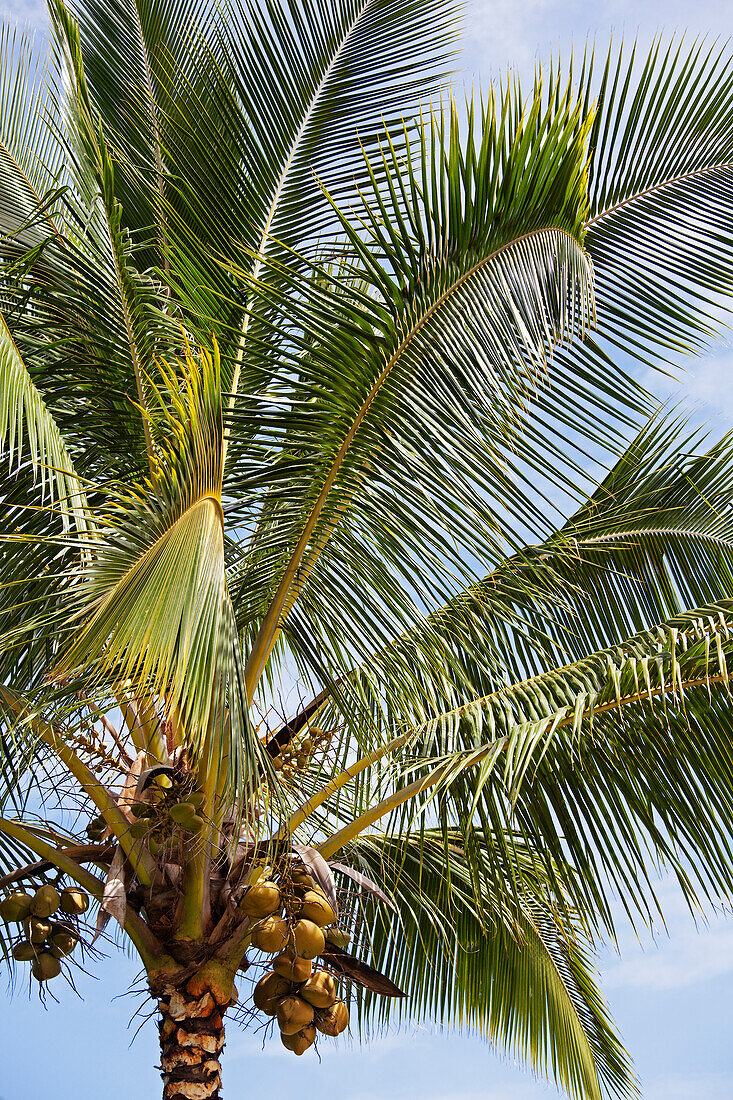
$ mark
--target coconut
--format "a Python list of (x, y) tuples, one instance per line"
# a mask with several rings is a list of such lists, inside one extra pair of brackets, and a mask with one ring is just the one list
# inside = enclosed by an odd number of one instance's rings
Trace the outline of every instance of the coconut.
[(38, 981), (42, 982), (50, 980), (59, 975), (61, 971), (61, 965), (57, 958), (49, 952), (41, 952), (32, 964), (32, 974)]
[(308, 763), (308, 756), (304, 753), (299, 753), (296, 759), (296, 764), (299, 769), (302, 769), (306, 767)]
[(59, 908), (61, 912), (67, 915), (79, 915), (83, 913), (88, 909), (89, 903), (89, 896), (85, 891), (75, 887), (68, 887), (61, 891)]
[(337, 1000), (334, 1004), (317, 1012), (314, 1021), (316, 1027), (324, 1034), (335, 1037), (345, 1030), (348, 1025), (349, 1019), (348, 1008), (342, 1000)]
[(274, 971), (270, 971), (261, 978), (255, 987), (253, 994), (253, 1000), (256, 1007), (272, 1017), (276, 1014), (278, 1004), (281, 999), (292, 991), (292, 983)]
[(283, 769), (284, 763), (283, 759), (279, 755), (272, 758), (271, 763), (274, 771), (278, 772)]
[(281, 1041), (286, 1048), (299, 1056), (303, 1054), (315, 1041), (316, 1033), (315, 1027), (311, 1024), (301, 1030), (293, 1035), (288, 1035), (281, 1032)]
[(310, 874), (303, 869), (294, 869), (291, 874), (291, 880), (294, 886), (301, 886), (308, 890), (314, 889), (316, 885), (314, 880)]
[(199, 815), (194, 814), (191, 818), (182, 824), (182, 827), (189, 832), (196, 833), (200, 832), (205, 823), (203, 818)]
[(52, 924), (48, 920), (33, 916), (30, 916), (24, 923), (24, 927), (26, 936), (32, 943), (37, 944), (41, 943), (51, 934)]
[(252, 936), (252, 944), (259, 949), (272, 954), (279, 953), (286, 945), (289, 934), (289, 927), (287, 921), (279, 917), (271, 916), (260, 923), (255, 929)]
[(37, 949), (34, 944), (27, 940), (22, 940), (13, 947), (12, 954), (16, 961), (31, 961), (35, 959), (37, 955)]
[(293, 1035), (312, 1022), (314, 1014), (313, 1006), (308, 1003), (295, 994), (289, 994), (279, 1002), (276, 1013), (279, 1027), (282, 1033), (286, 1035)]
[(276, 884), (271, 881), (265, 881), (250, 887), (241, 903), (241, 909), (249, 916), (255, 918), (262, 918), (278, 912), (281, 907), (281, 899), (280, 892)]
[(291, 951), (285, 951), (279, 955), (274, 959), (272, 964), (275, 971), (280, 975), (287, 978), (294, 983), (298, 983), (306, 981), (310, 977), (312, 970), (312, 961), (300, 958)]
[(0, 904), (0, 915), (6, 922), (15, 922), (20, 923), (30, 915), (33, 897), (21, 891), (12, 891)]
[(305, 737), (301, 743), (300, 748), (302, 753), (308, 754), (312, 751), (313, 747), (313, 742), (310, 737)]
[(154, 816), (156, 812), (154, 807), (144, 802), (136, 802), (130, 806), (130, 811), (134, 817), (139, 819), (144, 818), (150, 818)]
[(349, 933), (342, 929), (335, 926), (325, 930), (325, 936), (328, 943), (331, 943), (343, 949), (347, 947), (351, 940)]
[(149, 825), (147, 821), (143, 820), (140, 820), (133, 823), (129, 826), (129, 832), (132, 837), (138, 839), (145, 837), (149, 830)]
[(31, 904), (31, 913), (35, 916), (42, 918), (47, 918), (56, 912), (59, 907), (60, 901), (60, 896), (57, 890), (51, 885), (44, 885), (37, 890)]
[(304, 895), (299, 910), (299, 916), (312, 922), (321, 927), (331, 924), (335, 919), (335, 914), (332, 907), (321, 890), (309, 890)]
[(319, 969), (306, 981), (299, 991), (299, 995), (315, 1007), (321, 1009), (331, 1007), (338, 998), (338, 993), (336, 983), (333, 977), (325, 971)]
[(198, 811), (203, 807), (205, 800), (205, 794), (202, 792), (193, 791), (187, 797), (187, 801)]
[(196, 806), (191, 802), (181, 802), (172, 806), (170, 810), (170, 817), (175, 823), (187, 826), (189, 822), (196, 814)]
[(293, 930), (295, 950), (300, 957), (306, 959), (312, 959), (324, 951), (325, 945), (325, 938), (322, 930), (316, 923), (307, 919), (299, 919), (294, 926)]
[(62, 958), (72, 953), (76, 946), (79, 938), (74, 934), (66, 930), (52, 931), (50, 939), (50, 952), (57, 958)]

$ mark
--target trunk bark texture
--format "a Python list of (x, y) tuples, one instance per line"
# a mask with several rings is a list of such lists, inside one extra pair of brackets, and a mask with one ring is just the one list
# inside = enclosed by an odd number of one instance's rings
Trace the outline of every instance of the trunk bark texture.
[(171, 988), (158, 995), (158, 1005), (161, 1017), (159, 1024), (161, 1056), (161, 1075), (164, 1081), (163, 1100), (221, 1100), (221, 1072), (220, 1057), (225, 1042), (223, 1016), (227, 1006), (218, 1004), (210, 991), (197, 991), (198, 997), (186, 989)]

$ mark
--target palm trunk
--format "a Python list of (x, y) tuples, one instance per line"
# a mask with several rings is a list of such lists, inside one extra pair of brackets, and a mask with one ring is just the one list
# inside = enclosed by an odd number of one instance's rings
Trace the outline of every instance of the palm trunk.
[(217, 1004), (209, 990), (196, 997), (185, 988), (171, 988), (158, 997), (158, 1005), (161, 1016), (159, 1024), (161, 1055), (161, 1075), (164, 1081), (163, 1100), (221, 1100), (221, 1071), (220, 1058), (224, 1043), (224, 1028), (223, 1017), (226, 1007)]

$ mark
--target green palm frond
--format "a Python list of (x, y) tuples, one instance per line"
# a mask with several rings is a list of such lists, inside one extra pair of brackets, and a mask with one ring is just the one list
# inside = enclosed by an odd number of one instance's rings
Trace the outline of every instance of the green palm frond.
[(65, 443), (57, 426), (22, 359), (4, 319), (0, 315), (0, 455), (19, 468), (26, 452), (41, 486), (41, 501), (45, 495), (50, 502), (55, 501), (66, 526), (72, 521), (80, 532), (88, 527), (89, 519), (84, 492)]
[[(519, 510), (528, 503), (520, 493), (515, 503), (502, 449), (508, 437), (514, 445), (516, 412), (557, 344), (584, 332), (592, 318), (591, 270), (575, 233), (582, 222), (585, 124), (569, 93), (559, 104), (535, 103), (528, 117), (515, 117), (504, 100), (488, 105), (477, 132), (469, 131), (469, 156), (460, 151), (455, 112), (446, 126), (437, 118), (421, 130), (419, 150), (407, 163), (402, 195), (415, 201), (408, 218), (415, 226), (412, 238), (384, 215), (380, 173), (372, 175), (373, 199), (364, 201), (363, 218), (374, 243), (364, 242), (355, 228), (347, 229), (368, 294), (355, 285), (331, 289), (327, 279), (300, 285), (305, 303), (291, 298), (288, 332), (273, 333), (269, 345), (281, 348), (280, 384), (270, 387), (277, 401), (257, 411), (263, 470), (258, 470), (254, 445), (227, 483), (227, 491), (251, 498), (253, 487), (267, 486), (248, 554), (254, 565), (242, 579), (254, 616), (262, 599), (264, 615), (248, 664), (255, 683), (283, 618), (297, 598), (303, 608), (311, 596), (321, 607), (318, 624), (289, 617), (289, 642), (301, 648), (325, 622), (338, 622), (343, 643), (363, 649), (363, 614), (348, 606), (350, 584), (329, 579), (329, 569), (354, 568), (359, 575), (360, 608), (370, 589), (390, 599), (390, 617), (374, 639), (382, 645), (401, 617), (415, 615), (413, 598), (401, 609), (400, 573), (429, 605), (448, 583), (445, 565), (465, 577), (468, 557), (500, 558), (511, 538), (499, 516), (509, 502)], [(412, 250), (410, 283), (400, 289), (395, 277), (401, 248)], [(397, 187), (401, 165), (391, 145), (384, 154), (383, 171)], [(504, 224), (491, 212), (516, 202), (518, 219)], [(232, 423), (247, 434), (246, 413), (235, 408)], [(485, 188), (485, 175), (495, 174), (500, 198)], [(270, 593), (263, 591), (259, 576), (280, 579)], [(452, 205), (452, 196), (467, 191), (465, 209)], [(386, 615), (371, 601), (375, 625)]]
[[(592, 494), (552, 537), (505, 560), (487, 577), (429, 616), (427, 627), (420, 624), (351, 671), (350, 678), (375, 719), (383, 710), (389, 723), (404, 721), (407, 714), (426, 716), (438, 698), (461, 700), (503, 685), (508, 676), (522, 680), (551, 666), (579, 658), (622, 637), (693, 607), (733, 595), (733, 517), (729, 506), (733, 485), (733, 452), (729, 434), (706, 449), (704, 432), (681, 436), (684, 424), (675, 416), (652, 419)], [(422, 693), (415, 693), (412, 683), (416, 666), (425, 669)]]
[(671, 41), (666, 47), (659, 38), (646, 56), (637, 56), (637, 50), (612, 49), (597, 67), (589, 63), (579, 80), (589, 102), (596, 102), (596, 116), (590, 139), (592, 153), (589, 164), (591, 215), (588, 222), (586, 245), (596, 265), (599, 325), (605, 337), (619, 348), (656, 365), (659, 357), (697, 350), (730, 323), (730, 261), (733, 202), (733, 60), (728, 43)]
[(729, 895), (733, 884), (729, 834), (732, 726), (729, 692), (733, 607), (729, 601), (689, 612), (566, 667), (547, 672), (436, 717), (416, 731), (423, 760), (417, 774), (426, 774), (445, 753), (446, 764), (434, 772), (437, 795), (428, 804), (471, 820), (476, 814), (483, 827), (502, 830), (508, 822), (523, 835), (531, 851), (545, 852), (560, 865), (567, 860), (577, 869), (583, 889), (573, 900), (581, 911), (611, 920), (604, 881), (620, 892), (628, 912), (645, 911), (646, 899), (632, 884), (647, 881), (659, 862), (673, 869), (687, 897)]
[(55, 617), (68, 617), (69, 628), (54, 662), (53, 679), (85, 686), (91, 698), (124, 694), (126, 684), (138, 685), (145, 696), (162, 697), (176, 715), (180, 742), (189, 745), (195, 760), (217, 778), (222, 768), (229, 801), (258, 775), (259, 748), (250, 731), (225, 572), (221, 489), (223, 438), (219, 361), (215, 348), (213, 357), (202, 351), (197, 359), (191, 352), (175, 368), (161, 365), (158, 383), (147, 382), (156, 404), (151, 410), (150, 434), (156, 446), (151, 481), (110, 494), (93, 546), (93, 560), (57, 606)]
[[(590, 946), (576, 921), (561, 920), (547, 902), (546, 885), (536, 880), (531, 858), (524, 858), (519, 843), (512, 850), (514, 876), (522, 882), (523, 894), (494, 898), (489, 887), (476, 897), (460, 832), (428, 829), (410, 842), (383, 833), (361, 837), (349, 848), (349, 860), (388, 890), (400, 913), (391, 920), (380, 906), (368, 925), (361, 948), (376, 968), (388, 974), (410, 998), (406, 1002), (368, 996), (359, 999), (360, 1021), (366, 1027), (406, 1013), (411, 1019), (454, 1022), (483, 1034), (502, 1051), (526, 1061), (536, 1073), (553, 1078), (571, 1097), (634, 1096), (636, 1089), (628, 1058), (611, 1023), (590, 964)], [(490, 836), (480, 835), (474, 839), (490, 852), (494, 846)], [(501, 862), (507, 844), (496, 845), (496, 856)]]
[(37, 228), (31, 227), (36, 210), (60, 185), (64, 176), (62, 145), (49, 123), (47, 112), (48, 92), (42, 68), (42, 57), (31, 36), (5, 23), (0, 29), (0, 179), (0, 249), (4, 257), (14, 242), (24, 250), (36, 246), (48, 236), (58, 232), (49, 214)]

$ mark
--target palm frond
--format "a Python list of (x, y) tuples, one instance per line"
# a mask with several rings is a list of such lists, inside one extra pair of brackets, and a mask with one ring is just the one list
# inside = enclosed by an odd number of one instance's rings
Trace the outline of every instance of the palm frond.
[(259, 744), (250, 731), (237, 651), (235, 625), (226, 585), (221, 490), (223, 428), (218, 356), (213, 357), (202, 351), (197, 358), (191, 351), (175, 368), (161, 365), (158, 385), (148, 382), (157, 407), (151, 411), (150, 437), (156, 442), (152, 480), (136, 487), (122, 487), (108, 498), (104, 521), (99, 525), (92, 559), (55, 612), (57, 620), (65, 611), (68, 622), (59, 651), (54, 662), (54, 680), (84, 685), (91, 698), (125, 693), (127, 683), (139, 686), (144, 695), (164, 699), (166, 712), (176, 714), (180, 739), (209, 775), (219, 775), (229, 803), (260, 775)]
[[(496, 898), (488, 885), (478, 897), (466, 865), (469, 860), (460, 831), (427, 829), (418, 837), (404, 841), (385, 833), (361, 837), (349, 848), (349, 860), (382, 884), (398, 905), (399, 918), (389, 919), (381, 908), (368, 921), (361, 952), (410, 995), (404, 1002), (368, 996), (358, 999), (362, 1026), (385, 1022), (391, 1017), (454, 1022), (483, 1034), (501, 1050), (528, 1063), (534, 1072), (552, 1078), (570, 1097), (635, 1096), (637, 1091), (628, 1058), (609, 1019), (608, 1010), (596, 985), (590, 961), (590, 946), (578, 924), (560, 917), (548, 900), (547, 885), (534, 878), (533, 860), (523, 857), (521, 843), (512, 848), (513, 866), (509, 869), (523, 889), (519, 897), (510, 886), (503, 897)], [(491, 836), (479, 834), (473, 840), (502, 860), (508, 844), (494, 845)]]
[(58, 427), (28, 371), (3, 318), (0, 314), (0, 455), (19, 468), (23, 461), (26, 450), (41, 487), (41, 501), (46, 494), (49, 501), (56, 502), (66, 525), (72, 521), (79, 531), (86, 530), (89, 520), (84, 491)]
[(728, 43), (672, 40), (666, 45), (660, 37), (645, 56), (638, 56), (637, 49), (612, 48), (596, 69), (594, 62), (584, 67), (580, 82), (587, 98), (598, 105), (590, 138), (591, 154), (589, 166), (591, 215), (587, 224), (586, 246), (596, 265), (599, 325), (608, 341), (655, 366), (660, 356), (669, 359), (699, 349), (731, 322), (731, 217), (733, 213), (733, 59)]
[[(512, 539), (503, 520), (508, 499), (519, 511), (528, 504), (520, 489), (517, 501), (502, 449), (508, 436), (514, 445), (516, 413), (557, 344), (584, 332), (593, 315), (591, 272), (576, 236), (583, 214), (584, 122), (569, 94), (559, 105), (535, 103), (529, 117), (509, 115), (506, 101), (488, 105), (478, 133), (470, 129), (466, 155), (458, 143), (459, 124), (455, 112), (446, 128), (439, 118), (422, 128), (414, 161), (423, 166), (400, 181), (401, 166), (394, 146), (385, 149), (383, 165), (393, 187), (402, 186), (413, 234), (386, 218), (378, 173), (372, 174), (372, 202), (364, 200), (363, 217), (373, 241), (371, 245), (344, 219), (361, 272), (372, 293), (324, 278), (298, 287), (305, 305), (291, 297), (292, 321), (286, 333), (271, 334), (282, 360), (270, 407), (258, 409), (260, 463), (253, 446), (227, 484), (228, 491), (263, 504), (248, 554), (254, 567), (243, 573), (251, 623), (264, 596), (264, 616), (248, 662), (253, 682), (257, 681), (281, 622), (298, 597), (301, 608), (314, 599), (321, 607), (318, 624), (289, 617), (289, 639), (301, 647), (325, 621), (338, 622), (344, 643), (356, 609), (348, 606), (349, 588), (357, 587), (361, 606), (369, 589), (390, 594), (392, 621), (375, 637), (379, 646), (401, 614), (400, 574), (428, 606), (448, 582), (445, 565), (464, 577), (469, 556), (499, 559)], [(348, 563), (361, 577), (351, 585), (331, 574)], [(233, 423), (247, 435), (246, 412), (233, 410)], [(376, 625), (385, 616), (372, 599), (369, 611)], [(277, 578), (278, 586), (263, 592), (261, 577)], [(504, 207), (517, 212), (501, 221), (492, 214)], [(411, 250), (411, 264), (398, 262), (399, 249)], [(494, 191), (485, 186), (487, 173), (499, 180)], [(409, 271), (409, 283), (400, 288), (396, 280)], [(453, 196), (466, 191), (465, 205)]]
[[(611, 920), (605, 882), (618, 891), (629, 914), (646, 911), (647, 901), (639, 887), (661, 863), (673, 870), (691, 904), (702, 896), (729, 896), (733, 883), (729, 828), (733, 756), (731, 752), (730, 664), (733, 647), (733, 605), (728, 601), (687, 613), (564, 668), (552, 670), (433, 719), (419, 730), (420, 748), (432, 767), (447, 752), (445, 769), (435, 772), (436, 805), (444, 812), (478, 817), (484, 828), (502, 828), (508, 822), (522, 834), (531, 851), (546, 852), (561, 865), (567, 859), (578, 871), (583, 890), (573, 901), (581, 911)], [(466, 766), (485, 760), (477, 770)]]

